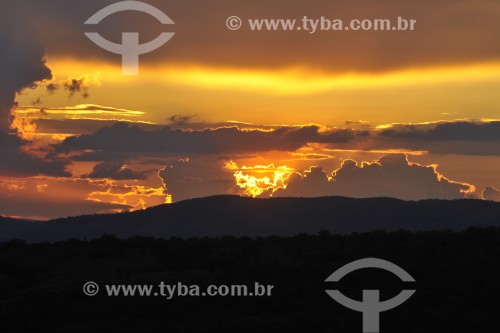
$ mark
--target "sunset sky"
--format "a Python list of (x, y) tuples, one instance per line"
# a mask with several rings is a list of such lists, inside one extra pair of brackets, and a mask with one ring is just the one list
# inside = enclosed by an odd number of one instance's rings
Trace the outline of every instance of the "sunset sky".
[[(338, 195), (354, 197), (390, 196), (407, 200), (477, 198), (500, 201), (500, 20), (500, 2), (494, 0), (382, 1), (307, 1), (303, 0), (245, 1), (223, 0), (144, 1), (166, 13), (176, 24), (164, 25), (145, 13), (131, 11), (113, 14), (94, 27), (82, 24), (95, 13), (115, 1), (19, 0), (0, 4), (0, 215), (37, 219), (107, 212), (129, 211), (191, 198), (219, 194), (237, 194), (257, 197)], [(304, 31), (253, 31), (245, 24), (236, 32), (226, 28), (226, 19), (234, 14), (243, 19), (325, 17), (332, 19), (375, 18), (395, 19), (399, 16), (417, 20), (415, 31), (319, 31), (314, 34)], [(162, 32), (175, 32), (175, 36), (161, 48), (140, 57), (139, 76), (122, 76), (121, 55), (109, 53), (90, 41), (84, 32), (98, 32), (107, 39), (120, 43), (122, 32), (139, 32), (141, 44), (152, 40)]]

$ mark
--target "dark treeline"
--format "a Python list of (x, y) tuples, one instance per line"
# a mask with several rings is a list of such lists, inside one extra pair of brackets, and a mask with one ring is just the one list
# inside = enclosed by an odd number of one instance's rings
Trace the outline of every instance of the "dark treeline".
[[(92, 241), (71, 240), (52, 243), (27, 244), (22, 241), (12, 241), (0, 244), (0, 332), (157, 332), (161, 330), (174, 332), (361, 332), (361, 314), (342, 307), (326, 295), (325, 289), (338, 289), (348, 296), (360, 300), (363, 289), (380, 289), (383, 300), (391, 298), (404, 288), (417, 289), (415, 295), (400, 307), (381, 314), (381, 332), (498, 332), (500, 304), (500, 228), (467, 229), (459, 233), (448, 231), (412, 233), (404, 231), (386, 233), (382, 231), (341, 236), (323, 232), (316, 235), (300, 235), (292, 237), (240, 238), (235, 237), (178, 239), (162, 239), (137, 237), (124, 240), (108, 235)], [(270, 284), (275, 286), (271, 297), (179, 297), (168, 300), (163, 297), (107, 297), (104, 290), (105, 284), (127, 284), (156, 285), (163, 281), (168, 284), (195, 284), (204, 287), (214, 284)], [(323, 282), (333, 271), (352, 261), (368, 257), (376, 257), (390, 261), (402, 267), (417, 280), (410, 287), (391, 274), (380, 270), (368, 269), (352, 273), (336, 285)], [(101, 287), (100, 293), (93, 297), (84, 296), (81, 286), (88, 281), (96, 281)]]

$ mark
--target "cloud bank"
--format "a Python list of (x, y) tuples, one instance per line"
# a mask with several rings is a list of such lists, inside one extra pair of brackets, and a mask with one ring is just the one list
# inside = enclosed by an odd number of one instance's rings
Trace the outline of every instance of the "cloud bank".
[[(37, 82), (52, 78), (51, 70), (46, 66), (43, 49), (24, 29), (13, 29), (0, 19), (0, 176), (12, 176), (23, 177), (41, 174), (55, 176), (71, 176), (65, 169), (67, 162), (57, 157), (43, 159), (28, 153), (23, 149), (30, 143), (19, 137), (17, 132), (11, 128), (12, 117), (11, 112), (16, 105), (15, 96), (25, 89), (36, 86)], [(14, 26), (19, 28), (18, 23)]]
[(27, 88), (35, 86), (36, 82), (52, 78), (52, 74), (45, 61), (43, 48), (28, 34), (17, 32), (12, 32), (12, 29), (6, 29), (4, 23), (0, 23), (0, 131), (6, 132), (10, 132), (11, 114), (12, 108), (16, 105), (15, 100), (16, 94)]
[(493, 187), (487, 187), (483, 190), (482, 194), (482, 198), (485, 200), (498, 201), (500, 201), (500, 192), (497, 188)]
[(401, 154), (383, 156), (372, 162), (364, 162), (360, 164), (352, 160), (344, 160), (340, 168), (328, 176), (320, 167), (312, 167), (302, 175), (298, 174), (291, 178), (286, 189), (278, 189), (273, 196), (293, 196), (306, 197), (335, 195), (359, 198), (368, 197), (391, 197), (409, 200), (418, 200), (431, 198), (440, 199), (454, 199), (463, 198), (465, 194), (476, 191), (473, 185), (457, 182), (448, 179), (438, 172), (436, 165), (422, 165), (409, 162), (406, 155)]
[[(76, 136), (65, 139), (56, 149), (60, 152), (67, 152), (85, 150), (119, 152), (131, 154), (163, 153), (178, 154), (223, 154), (236, 153), (243, 154), (276, 150), (285, 151), (295, 151), (309, 142), (327, 143), (348, 142), (359, 136), (364, 136), (368, 133), (345, 129), (333, 130), (326, 132), (320, 132), (319, 126), (287, 127), (281, 127), (270, 130), (250, 129), (242, 130), (235, 126), (200, 130), (191, 130), (173, 129), (169, 126), (156, 130), (150, 131), (138, 126), (131, 126), (125, 123), (118, 123), (112, 126), (103, 128), (92, 134)], [(125, 139), (128, 144), (123, 144)]]
[[(148, 2), (168, 14), (177, 24), (165, 27), (149, 16), (135, 13), (123, 13), (112, 15), (99, 25), (99, 32), (113, 41), (120, 41), (122, 31), (139, 31), (144, 41), (152, 40), (161, 32), (171, 31), (178, 33), (167, 45), (148, 56), (149, 62), (196, 64), (216, 67), (279, 68), (286, 67), (307, 66), (334, 72), (374, 72), (398, 69), (468, 63), (481, 63), (497, 60), (500, 53), (500, 45), (495, 42), (500, 12), (500, 4), (495, 1), (464, 0), (460, 1), (448, 0), (425, 2), (386, 0), (381, 3), (368, 0), (354, 1), (316, 1), (313, 6), (305, 0), (243, 1), (217, 0), (213, 1), (149, 0)], [(35, 0), (18, 0), (14, 2), (3, 2), (0, 6), (0, 19), (32, 27), (37, 30), (50, 55), (63, 58), (98, 59), (119, 64), (120, 57), (109, 53), (92, 44), (83, 34), (90, 28), (81, 24), (103, 7), (117, 1), (111, 0), (68, 1), (64, 0), (39, 1)], [(305, 31), (254, 32), (247, 27), (232, 32), (225, 27), (225, 20), (232, 15), (239, 15), (244, 21), (255, 18), (287, 18), (300, 20), (304, 17), (350, 20), (356, 18), (387, 18), (394, 19), (399, 16), (417, 20), (416, 30), (411, 32), (363, 31), (345, 31), (341, 32), (323, 31), (312, 35)]]

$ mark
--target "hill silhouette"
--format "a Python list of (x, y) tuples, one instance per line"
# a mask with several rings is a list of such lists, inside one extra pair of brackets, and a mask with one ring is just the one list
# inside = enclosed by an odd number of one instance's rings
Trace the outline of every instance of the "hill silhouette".
[(107, 233), (122, 238), (137, 236), (150, 236), (162, 238), (179, 237), (218, 237), (227, 235), (236, 236), (266, 236), (270, 235), (291, 236), (303, 233), (314, 234), (321, 230), (327, 230), (333, 234), (345, 234), (378, 230), (392, 231), (397, 230), (419, 231), (432, 230), (450, 230), (459, 231), (471, 227), (500, 226), (500, 203), (488, 201), (467, 199), (459, 200), (438, 200), (406, 201), (390, 198), (378, 198), (358, 199), (342, 197), (256, 199), (236, 196), (215, 196), (188, 200), (168, 205), (163, 205), (139, 211), (128, 213), (82, 216), (57, 219), (46, 222), (23, 221), (8, 219), (0, 219), (1, 240), (22, 239), (30, 242), (55, 241), (74, 238), (79, 239), (96, 239)]

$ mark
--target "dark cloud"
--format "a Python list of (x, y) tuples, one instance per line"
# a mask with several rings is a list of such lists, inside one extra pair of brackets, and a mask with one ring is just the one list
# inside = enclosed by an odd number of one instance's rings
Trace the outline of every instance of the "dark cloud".
[(168, 121), (173, 125), (186, 125), (192, 122), (192, 120), (197, 116), (195, 115), (174, 115), (170, 117), (169, 116)]
[[(116, 120), (109, 120), (101, 119), (103, 120), (87, 119), (56, 119), (41, 118), (32, 120), (36, 125), (40, 132), (57, 134), (60, 133), (64, 133), (76, 135), (79, 134), (91, 134), (106, 126), (112, 126), (116, 124)], [(160, 126), (141, 124), (138, 126), (154, 129)], [(47, 109), (43, 108), (39, 110), (39, 111), (43, 116)]]
[(351, 197), (391, 197), (409, 200), (416, 200), (432, 198), (441, 199), (451, 199), (464, 198), (464, 193), (475, 188), (468, 184), (451, 181), (439, 173), (434, 166), (427, 166), (408, 162), (407, 157), (401, 153), (393, 155), (386, 155), (375, 161), (370, 163), (365, 162), (360, 164), (352, 160), (345, 160), (340, 168), (332, 173), (330, 179), (321, 168), (313, 167), (302, 176), (295, 176), (291, 178), (286, 189), (279, 189), (273, 196), (314, 196), (337, 195)]
[(58, 90), (62, 88), (68, 92), (70, 98), (78, 95), (85, 99), (89, 97), (89, 89), (90, 83), (88, 77), (83, 77), (79, 78), (68, 78), (67, 80), (61, 81), (58, 83), (49, 83), (44, 85), (46, 91), (48, 95), (52, 95)]
[(426, 150), (431, 153), (442, 154), (485, 155), (500, 155), (500, 121), (483, 122), (463, 121), (455, 121), (453, 122), (445, 122), (434, 124), (421, 124), (409, 125), (405, 124), (395, 125), (392, 128), (381, 131), (370, 148), (400, 148), (416, 150)]
[(135, 171), (128, 167), (127, 163), (117, 162), (105, 162), (95, 165), (91, 173), (81, 177), (88, 178), (106, 178), (116, 180), (142, 180), (146, 179), (148, 175), (151, 171)]
[(23, 150), (23, 146), (30, 144), (15, 134), (8, 134), (0, 131), (0, 176), (17, 177), (24, 177), (36, 175), (43, 175), (67, 177), (72, 175), (65, 169), (69, 161), (55, 157), (52, 158), (46, 157), (42, 159), (31, 155)]
[(63, 85), (65, 90), (69, 92), (69, 96), (72, 97), (76, 94), (80, 95), (84, 98), (89, 98), (88, 89), (84, 77), (79, 79), (69, 79), (65, 81)]
[(205, 157), (196, 157), (196, 158), (172, 160), (168, 162), (162, 170), (160, 170), (159, 175), (162, 179), (166, 190), (176, 202), (187, 199), (200, 197), (204, 197), (216, 194), (236, 194), (237, 190), (232, 172), (223, 171), (223, 162), (215, 158)]
[[(335, 72), (376, 71), (423, 66), (491, 61), (499, 58), (500, 46), (496, 41), (499, 28), (500, 5), (497, 1), (449, 0), (420, 2), (395, 0), (373, 1), (316, 1), (312, 7), (310, 1), (298, 0), (257, 0), (253, 2), (221, 0), (210, 1), (158, 0), (147, 1), (169, 15), (177, 23), (172, 26), (163, 26), (149, 15), (133, 12), (116, 14), (107, 18), (97, 27), (86, 26), (82, 23), (103, 7), (117, 1), (106, 0), (69, 1), (64, 0), (18, 0), (14, 2), (2, 2), (0, 19), (35, 27), (51, 55), (68, 58), (109, 60), (119, 64), (121, 60), (118, 56), (102, 50), (84, 36), (84, 32), (98, 31), (109, 40), (119, 43), (122, 31), (137, 31), (141, 33), (141, 40), (148, 41), (154, 39), (161, 32), (176, 32), (175, 36), (167, 45), (140, 59), (151, 62), (197, 64), (230, 67), (259, 67), (275, 68), (305, 65)], [(238, 15), (244, 20), (252, 18), (294, 18), (300, 21), (305, 14), (310, 18), (350, 19), (379, 18), (395, 19), (399, 16), (417, 20), (416, 31), (348, 31), (338, 32), (324, 31), (311, 35), (307, 31), (279, 32), (252, 32), (247, 26), (237, 31), (230, 31), (225, 26), (226, 18), (232, 15)]]
[[(54, 176), (71, 176), (65, 169), (68, 162), (57, 158), (40, 158), (32, 155), (23, 149), (30, 143), (25, 140), (21, 139), (15, 131), (10, 129), (12, 119), (11, 112), (16, 105), (15, 96), (25, 89), (34, 87), (40, 81), (52, 78), (52, 73), (46, 65), (43, 49), (37, 41), (33, 39), (33, 35), (17, 21), (11, 26), (7, 20), (0, 19), (0, 176), (17, 176), (21, 177), (44, 174)], [(5, 13), (4, 3), (1, 4), (0, 13)]]
[[(46, 66), (43, 49), (35, 39), (34, 41), (32, 36), (22, 30), (18, 32), (13, 31), (12, 27), (6, 27), (2, 19), (0, 19), (0, 131), (7, 132), (9, 131), (11, 120), (11, 110), (16, 105), (15, 100), (16, 94), (27, 88), (33, 87), (39, 81), (52, 78), (51, 70)], [(0, 13), (4, 10), (0, 8)], [(15, 25), (19, 28), (19, 23)]]
[(328, 143), (341, 142), (348, 142), (358, 136), (366, 136), (368, 133), (349, 130), (333, 130), (321, 133), (318, 126), (290, 127), (281, 127), (267, 132), (259, 129), (247, 130), (241, 130), (235, 126), (212, 129), (198, 130), (190, 130), (174, 129), (167, 127), (152, 131), (147, 130), (138, 126), (131, 126), (125, 123), (118, 123), (110, 127), (104, 127), (93, 134), (71, 137), (66, 139), (56, 147), (58, 152), (65, 152), (89, 150), (136, 154), (160, 153), (169, 154), (222, 154), (237, 153), (241, 154), (274, 150), (289, 151), (294, 151), (310, 142)]
[(52, 83), (46, 85), (46, 89), (47, 91), (50, 95), (55, 93), (59, 88), (60, 87), (56, 84)]
[(486, 187), (482, 192), (482, 199), (486, 200), (499, 201), (500, 203), (500, 192), (497, 188), (493, 187)]
[(302, 175), (298, 173), (292, 174), (287, 181), (288, 185), (286, 190), (278, 190), (273, 196), (289, 196), (306, 197), (316, 197), (332, 195), (332, 188), (329, 177), (321, 167), (313, 166), (308, 170), (304, 171)]
[[(77, 107), (67, 107), (63, 108), (45, 107), (36, 108), (19, 106), (18, 109), (30, 111), (30, 119), (37, 127), (41, 132), (57, 134), (62, 133), (73, 135), (86, 134), (91, 134), (105, 127), (111, 127), (117, 123), (116, 118), (121, 117), (130, 119), (130, 123), (149, 131), (153, 131), (165, 127), (165, 125), (153, 124), (133, 121), (138, 117), (131, 113), (139, 111), (94, 105), (80, 105)], [(224, 127), (232, 127), (236, 126), (241, 129), (253, 129), (258, 128), (264, 130), (271, 130), (273, 126), (259, 126), (248, 124), (230, 122), (212, 123), (205, 123), (199, 122), (197, 123), (174, 124), (172, 123), (167, 125), (173, 129), (196, 130), (202, 131), (210, 128), (214, 129)], [(73, 114), (83, 111), (97, 111), (93, 119), (52, 119), (45, 117), (49, 113), (46, 111), (51, 111), (52, 115), (57, 114), (64, 114), (64, 112), (72, 112)], [(105, 116), (111, 118), (106, 120)]]
[[(457, 122), (415, 125), (395, 125), (390, 129), (380, 131), (373, 129), (331, 129), (325, 132), (315, 125), (301, 126), (285, 126), (277, 128), (243, 125), (217, 124), (226, 126), (218, 127), (214, 124), (197, 124), (194, 128), (169, 126), (163, 127), (156, 125), (132, 125), (125, 123), (117, 123), (112, 125), (108, 122), (102, 122), (109, 125), (92, 133), (68, 138), (56, 148), (60, 152), (92, 150), (81, 155), (80, 159), (87, 159), (91, 156), (107, 153), (118, 156), (120, 161), (130, 154), (249, 154), (275, 150), (292, 152), (310, 143), (319, 143), (335, 149), (353, 149), (353, 147), (361, 147), (365, 150), (378, 150), (395, 149), (421, 151), (440, 154), (485, 155), (500, 155), (500, 122)], [(88, 122), (88, 130), (99, 127), (92, 122)], [(71, 123), (61, 122), (66, 130)], [(38, 120), (42, 123), (48, 123), (44, 120)], [(323, 155), (311, 155), (319, 158)], [(127, 145), (122, 144), (127, 141)]]
[(122, 153), (102, 151), (91, 151), (89, 152), (85, 152), (78, 155), (72, 157), (72, 160), (80, 162), (108, 162), (108, 163), (125, 160), (129, 157), (127, 153)]
[(452, 141), (500, 141), (500, 121), (482, 122), (473, 122), (457, 121), (455, 122), (445, 122), (436, 124), (424, 125), (406, 125), (408, 124), (395, 125), (391, 128), (383, 131), (379, 134), (383, 137), (400, 139), (437, 140)]
[[(426, 151), (437, 154), (449, 154), (495, 156), (500, 155), (500, 121), (454, 121), (429, 124), (394, 124), (390, 129), (376, 130), (372, 125), (347, 122), (348, 129), (335, 130), (330, 133), (318, 133), (317, 126), (287, 127), (285, 131), (280, 131), (274, 127), (239, 123), (190, 123), (176, 118), (179, 122), (167, 125), (172, 131), (171, 135), (147, 135), (148, 139), (143, 142), (149, 146), (159, 146), (150, 140), (180, 139), (181, 135), (173, 134), (185, 131), (185, 137), (202, 137), (211, 131), (222, 137), (222, 128), (237, 128), (241, 131), (236, 131), (244, 142), (245, 135), (248, 139), (248, 143), (242, 145), (242, 149), (254, 145), (260, 145), (263, 149), (259, 150), (273, 149), (280, 150), (293, 149), (305, 142), (330, 144), (327, 148), (338, 149), (350, 149), (361, 147), (365, 150), (378, 150), (395, 149), (419, 151)], [(103, 119), (99, 121), (82, 119), (74, 120), (32, 119), (38, 128), (45, 133), (64, 133), (77, 134), (81, 133), (104, 138), (108, 135), (115, 137), (119, 135), (118, 130), (107, 130), (107, 134), (102, 133), (94, 134), (104, 127), (114, 128), (116, 121)], [(80, 111), (90, 111), (95, 110), (104, 111), (111, 116), (116, 115), (126, 116), (135, 111), (98, 106), (89, 105), (84, 107), (74, 108), (51, 108), (51, 112)], [(280, 141), (263, 143), (259, 140), (253, 141), (252, 137), (268, 137), (271, 141), (278, 133), (283, 133), (289, 140), (294, 129), (303, 134), (303, 139), (295, 145), (277, 147)], [(134, 123), (145, 132), (158, 132), (163, 126), (159, 125)], [(84, 147), (98, 147), (98, 144), (87, 142), (90, 138), (75, 140)], [(122, 134), (125, 139), (132, 131), (128, 129), (121, 129)], [(121, 150), (119, 160), (127, 159), (124, 154), (128, 149)], [(72, 142), (66, 142), (64, 150), (71, 150)], [(256, 135), (256, 129), (269, 133), (265, 135)], [(186, 144), (186, 139), (181, 139), (179, 143)], [(190, 147), (186, 153), (196, 151)], [(96, 152), (84, 154), (94, 156)], [(173, 149), (164, 149), (169, 153)], [(212, 148), (207, 153), (213, 152)], [(165, 145), (165, 141), (159, 145)], [(106, 148), (106, 152), (112, 153)], [(321, 158), (320, 154), (315, 157)], [(235, 151), (231, 149), (228, 153)], [(135, 151), (140, 152), (140, 148)]]

